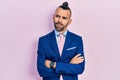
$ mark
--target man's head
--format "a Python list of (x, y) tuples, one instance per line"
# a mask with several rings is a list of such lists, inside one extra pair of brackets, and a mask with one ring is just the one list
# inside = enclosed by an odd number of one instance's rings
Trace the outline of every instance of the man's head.
[(70, 8), (69, 7), (67, 2), (65, 2), (57, 8), (53, 17), (54, 24), (55, 28), (58, 32), (64, 32), (67, 28), (67, 27), (71, 22), (72, 21), (71, 17), (72, 13)]

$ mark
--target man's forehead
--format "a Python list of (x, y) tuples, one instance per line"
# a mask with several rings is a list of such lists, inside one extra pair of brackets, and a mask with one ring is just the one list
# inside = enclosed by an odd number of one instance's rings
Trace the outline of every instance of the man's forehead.
[(57, 8), (55, 12), (57, 14), (66, 16), (70, 16), (70, 11), (69, 10), (65, 10), (61, 8)]

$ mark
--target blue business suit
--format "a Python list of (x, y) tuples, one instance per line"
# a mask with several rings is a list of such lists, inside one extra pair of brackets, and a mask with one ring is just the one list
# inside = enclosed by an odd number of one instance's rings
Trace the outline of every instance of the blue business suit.
[[(76, 55), (80, 53), (83, 57), (84, 55), (83, 48), (83, 44), (82, 39), (81, 37), (75, 34), (68, 31), (67, 33), (65, 42), (63, 50), (61, 57), (60, 56), (59, 50), (57, 44), (56, 40), (55, 33), (53, 30), (52, 32), (40, 38), (39, 37), (38, 49), (37, 54), (38, 52), (37, 63), (37, 68), (40, 75), (41, 76), (43, 77), (43, 80), (59, 80), (61, 73), (63, 77), (63, 80), (78, 80), (78, 74), (81, 74), (84, 70), (85, 61), (79, 64), (70, 64), (70, 60)], [(50, 60), (54, 62), (56, 62), (56, 69), (47, 68), (44, 63), (46, 59)]]

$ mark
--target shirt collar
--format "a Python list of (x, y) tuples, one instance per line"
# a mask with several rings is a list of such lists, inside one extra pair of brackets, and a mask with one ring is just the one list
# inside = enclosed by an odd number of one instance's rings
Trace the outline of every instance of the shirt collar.
[[(54, 31), (56, 36), (58, 37), (60, 33), (55, 29), (55, 31)], [(67, 30), (62, 34), (66, 37), (68, 30)]]

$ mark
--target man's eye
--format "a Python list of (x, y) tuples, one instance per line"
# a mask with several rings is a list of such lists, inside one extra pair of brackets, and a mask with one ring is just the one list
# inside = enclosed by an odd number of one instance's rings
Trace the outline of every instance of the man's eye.
[(68, 19), (65, 17), (63, 17), (63, 19)]
[(56, 15), (56, 17), (61, 17), (58, 15)]

